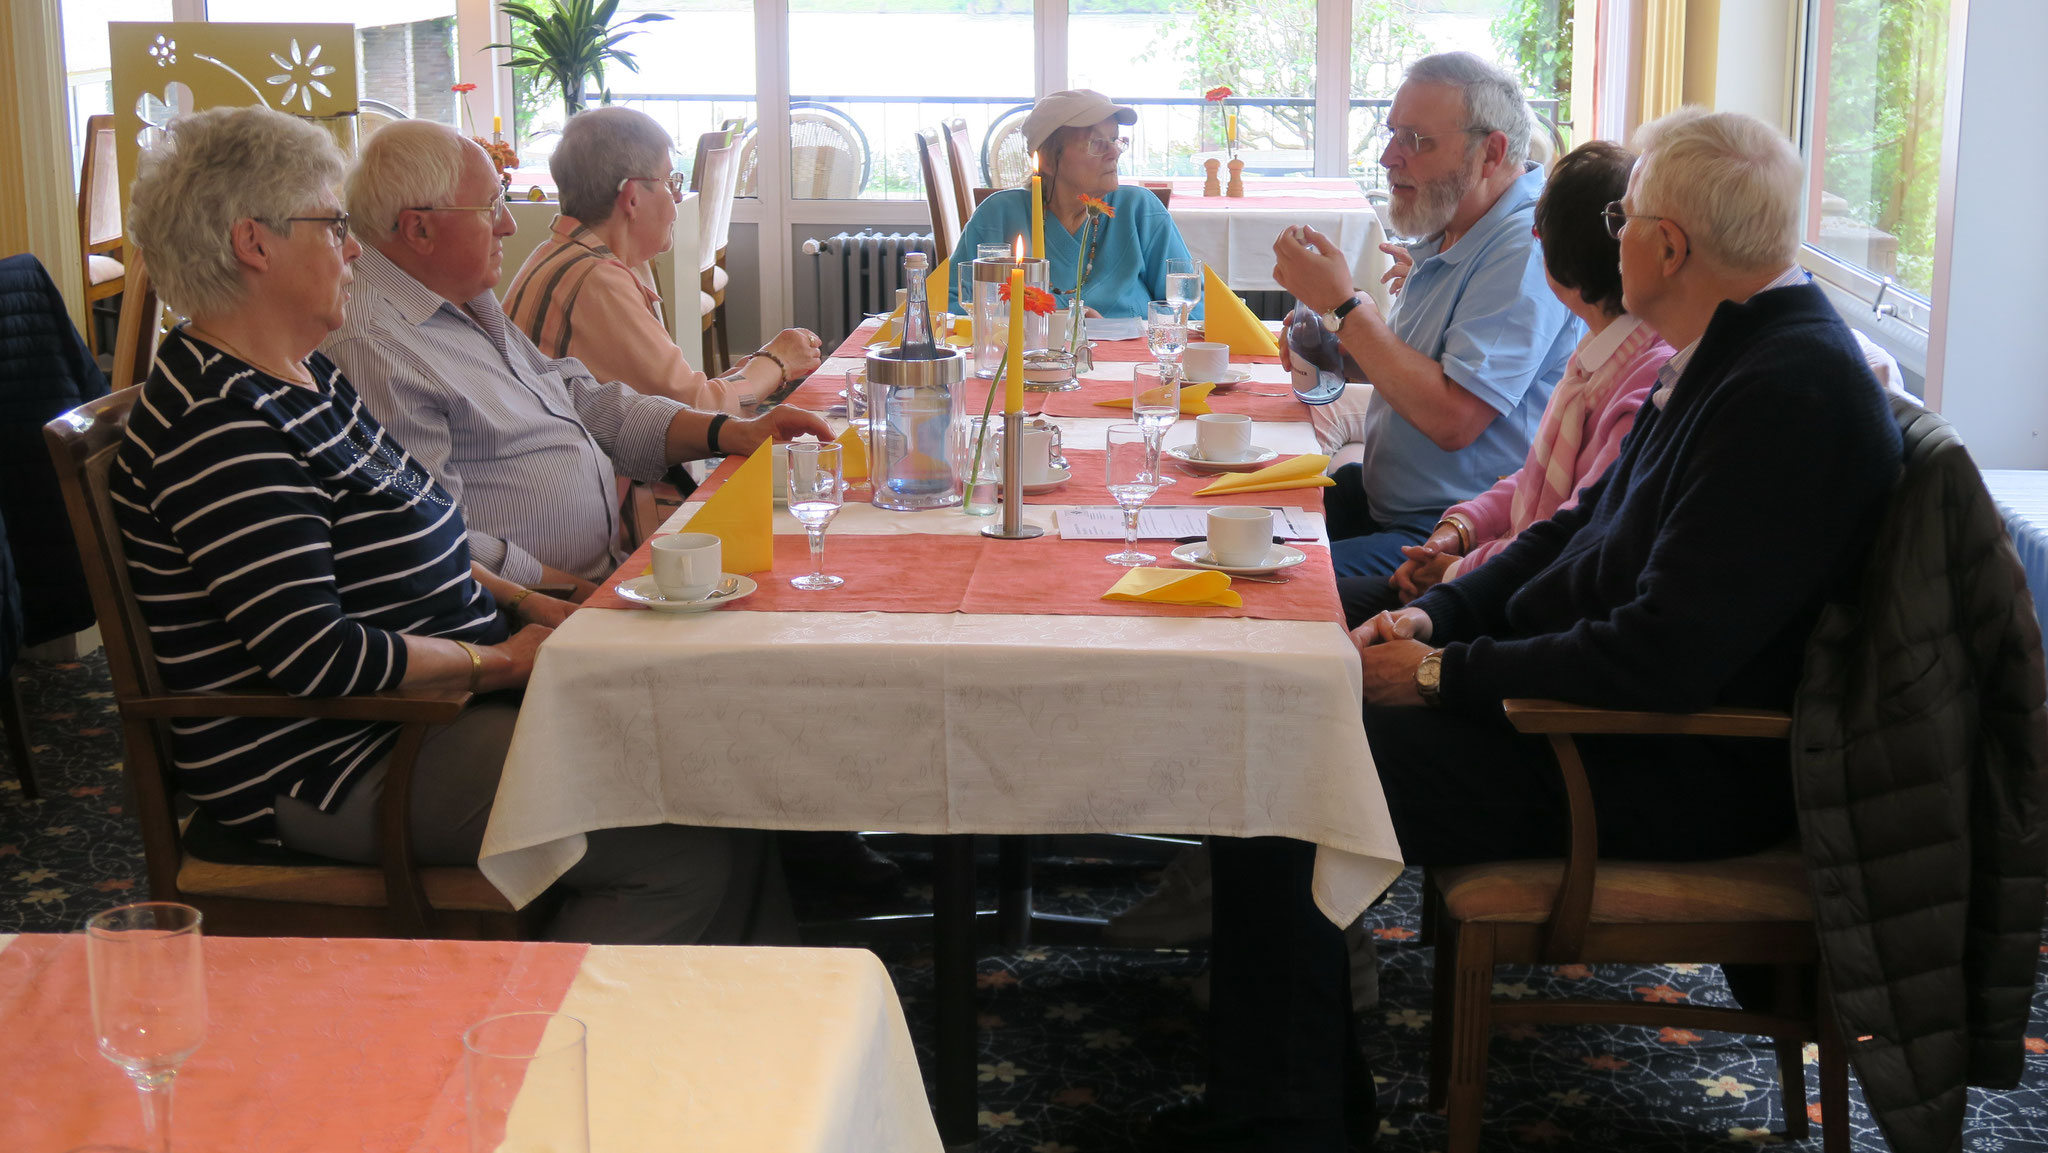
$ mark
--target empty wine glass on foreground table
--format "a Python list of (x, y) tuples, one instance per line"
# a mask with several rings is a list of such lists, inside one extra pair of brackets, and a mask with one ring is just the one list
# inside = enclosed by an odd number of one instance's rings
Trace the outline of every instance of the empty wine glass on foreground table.
[(842, 451), (837, 443), (791, 443), (787, 452), (788, 509), (807, 529), (812, 560), (812, 574), (791, 579), (792, 586), (803, 590), (824, 590), (843, 586), (843, 578), (824, 573), (822, 563), (825, 529), (842, 507), (844, 497)]
[(1146, 433), (1148, 482), (1158, 487), (1174, 484), (1176, 480), (1159, 472), (1158, 461), (1164, 435), (1178, 420), (1180, 410), (1178, 382), (1161, 367), (1139, 364), (1133, 368), (1132, 406), (1134, 421)]
[(1168, 303), (1174, 306), (1176, 314), (1182, 324), (1187, 324), (1194, 306), (1200, 303), (1203, 289), (1200, 265), (1192, 259), (1172, 258), (1165, 262), (1165, 295)]
[(1181, 364), (1187, 340), (1186, 315), (1176, 303), (1162, 300), (1149, 302), (1147, 308), (1146, 334), (1149, 348), (1162, 373), (1172, 380), (1177, 381), (1181, 378)]
[(151, 902), (120, 906), (92, 917), (85, 928), (92, 1015), (100, 1053), (126, 1072), (139, 1090), (148, 1146), (152, 1153), (169, 1153), (173, 1081), (181, 1064), (199, 1048), (206, 1034), (207, 1016), (200, 911), (180, 903)]
[(1158, 490), (1157, 473), (1149, 466), (1156, 463), (1151, 450), (1152, 443), (1143, 428), (1135, 424), (1114, 424), (1107, 429), (1106, 473), (1108, 490), (1125, 514), (1126, 541), (1124, 551), (1105, 557), (1110, 563), (1131, 567), (1152, 563), (1157, 557), (1137, 550), (1138, 517), (1144, 504)]

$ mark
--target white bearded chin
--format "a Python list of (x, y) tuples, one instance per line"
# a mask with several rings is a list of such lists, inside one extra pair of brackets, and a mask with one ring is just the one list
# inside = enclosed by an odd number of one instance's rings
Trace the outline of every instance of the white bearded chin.
[(1408, 237), (1425, 238), (1441, 233), (1455, 216), (1458, 204), (1479, 179), (1478, 166), (1475, 162), (1465, 170), (1413, 186), (1414, 196), (1405, 206), (1398, 199), (1389, 204), (1389, 219), (1400, 234)]

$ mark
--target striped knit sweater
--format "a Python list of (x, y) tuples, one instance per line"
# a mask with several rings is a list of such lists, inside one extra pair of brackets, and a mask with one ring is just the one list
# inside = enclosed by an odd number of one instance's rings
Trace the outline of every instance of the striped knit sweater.
[[(175, 691), (283, 691), (299, 696), (332, 697), (394, 688), (407, 671), (403, 632), (496, 644), (508, 634), (491, 596), (471, 578), (464, 523), (452, 500), (383, 430), (339, 371), (317, 352), (307, 361), (318, 390), (279, 381), (181, 331), (166, 340), (136, 406), (110, 476), (111, 497), (126, 546), (129, 572), (166, 686)], [(331, 810), (393, 743), (395, 724), (332, 720), (257, 718), (186, 718), (172, 725), (172, 756), (183, 790), (216, 818), (264, 841), (274, 839), (273, 797), (285, 793)]]

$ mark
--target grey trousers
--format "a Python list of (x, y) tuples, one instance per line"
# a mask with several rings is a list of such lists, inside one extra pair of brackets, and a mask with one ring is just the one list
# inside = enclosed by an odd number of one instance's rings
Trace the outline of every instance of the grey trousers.
[[(550, 939), (605, 944), (795, 944), (799, 938), (772, 835), (759, 831), (659, 824), (589, 832), (585, 856), (558, 881), (566, 899), (546, 930)], [(429, 730), (414, 774), (411, 825), (416, 858), (425, 865), (475, 865), (519, 709), (508, 701), (487, 699), (468, 707), (454, 723)], [(309, 801), (278, 794), (274, 806), (280, 837), (288, 847), (341, 860), (375, 864), (379, 855), (378, 809), (389, 760), (375, 765), (334, 810), (323, 813)]]

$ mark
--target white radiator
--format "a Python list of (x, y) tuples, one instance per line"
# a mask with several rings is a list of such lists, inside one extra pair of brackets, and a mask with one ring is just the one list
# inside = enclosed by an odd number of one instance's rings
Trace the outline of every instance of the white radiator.
[[(893, 310), (896, 290), (903, 286), (902, 258), (912, 250), (934, 254), (933, 236), (926, 234), (906, 234), (863, 231), (804, 241), (802, 251), (813, 259), (816, 329), (828, 350), (836, 347), (869, 314)], [(934, 312), (942, 310), (944, 304), (933, 302)]]

